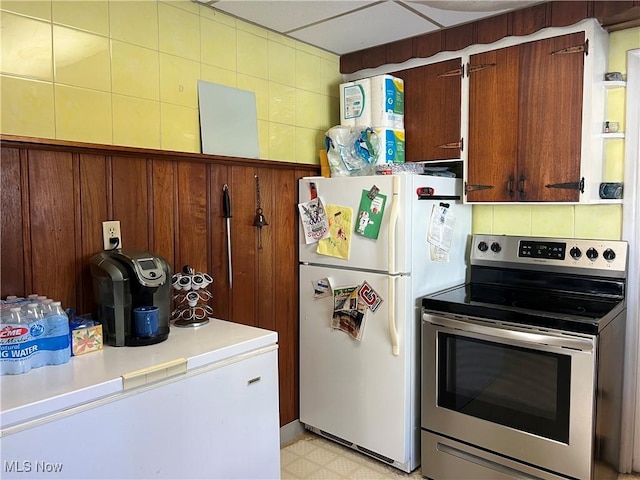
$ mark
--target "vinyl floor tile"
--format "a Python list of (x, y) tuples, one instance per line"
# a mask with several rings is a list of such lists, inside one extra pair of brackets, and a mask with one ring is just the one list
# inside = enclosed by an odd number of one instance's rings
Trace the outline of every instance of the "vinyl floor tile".
[(321, 479), (332, 480), (375, 480), (398, 479), (421, 479), (420, 468), (411, 474), (407, 474), (373, 459), (365, 455), (328, 440), (310, 432), (306, 432), (295, 440), (281, 449), (281, 476), (283, 480)]
[[(281, 480), (309, 480), (313, 479), (324, 480), (413, 480), (422, 478), (420, 468), (409, 474), (403, 472), (371, 458), (359, 452), (355, 451), (310, 432), (305, 432), (289, 444), (281, 447)], [(618, 480), (640, 480), (640, 473), (622, 474), (618, 476)]]

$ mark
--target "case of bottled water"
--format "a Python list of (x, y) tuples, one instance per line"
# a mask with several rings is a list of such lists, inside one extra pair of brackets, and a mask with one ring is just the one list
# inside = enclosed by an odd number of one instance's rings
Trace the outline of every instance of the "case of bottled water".
[(0, 374), (18, 374), (25, 373), (34, 368), (50, 365), (62, 364), (69, 361), (71, 354), (68, 317), (62, 308), (61, 303), (42, 298), (37, 299), (33, 298), (25, 299), (12, 298), (2, 302), (0, 313)]

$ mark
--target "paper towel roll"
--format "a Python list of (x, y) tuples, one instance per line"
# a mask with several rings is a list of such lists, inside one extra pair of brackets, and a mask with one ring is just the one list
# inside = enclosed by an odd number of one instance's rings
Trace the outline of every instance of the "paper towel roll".
[(374, 127), (373, 132), (378, 136), (378, 152), (375, 164), (396, 163), (405, 163), (405, 131), (402, 129), (398, 129)]
[(370, 125), (376, 127), (386, 127), (396, 129), (404, 129), (404, 83), (402, 79), (394, 77), (390, 75), (380, 75), (370, 78), (370, 103), (371, 107), (370, 120)]
[(404, 130), (404, 83), (402, 79), (388, 75), (379, 75), (374, 77), (366, 78), (346, 83), (340, 84), (340, 124), (344, 126), (356, 126), (364, 128), (371, 127), (380, 127)]

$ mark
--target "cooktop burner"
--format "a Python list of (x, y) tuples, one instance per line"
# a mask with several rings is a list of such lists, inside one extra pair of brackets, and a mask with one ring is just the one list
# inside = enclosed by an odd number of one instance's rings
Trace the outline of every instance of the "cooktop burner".
[(552, 292), (525, 290), (492, 286), (469, 284), (465, 292), (469, 302), (506, 306), (511, 306), (517, 308), (563, 315), (570, 315), (591, 318), (598, 318), (606, 315), (617, 302), (598, 297), (572, 296)]
[(516, 323), (594, 334), (605, 326), (599, 324), (608, 319), (610, 315), (625, 303), (619, 299), (581, 296), (565, 296), (559, 293), (536, 291), (477, 284), (465, 284), (423, 298), (424, 309), (454, 314), (488, 318)]

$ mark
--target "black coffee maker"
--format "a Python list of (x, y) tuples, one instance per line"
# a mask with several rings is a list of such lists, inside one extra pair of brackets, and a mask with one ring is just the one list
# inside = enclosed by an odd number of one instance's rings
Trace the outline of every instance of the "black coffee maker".
[[(90, 268), (92, 276), (94, 296), (97, 306), (97, 320), (102, 324), (104, 339), (107, 344), (114, 346), (138, 346), (154, 344), (167, 340), (169, 333), (170, 302), (172, 269), (164, 258), (147, 252), (139, 251), (114, 250), (101, 252), (90, 259)], [(153, 333), (142, 336), (136, 332), (134, 320), (134, 308), (157, 306), (157, 329)]]

